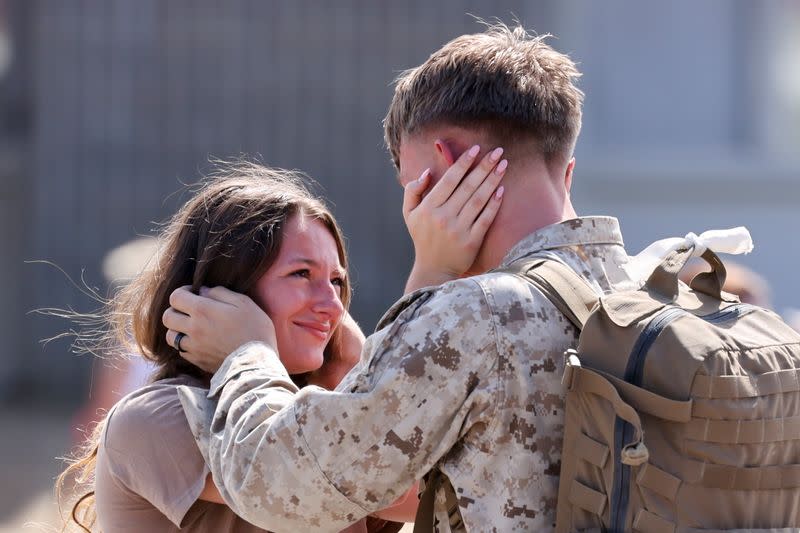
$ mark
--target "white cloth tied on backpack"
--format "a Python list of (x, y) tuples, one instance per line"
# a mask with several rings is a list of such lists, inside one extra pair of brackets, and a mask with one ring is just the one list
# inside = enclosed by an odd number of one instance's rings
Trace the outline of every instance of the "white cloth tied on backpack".
[(668, 238), (654, 242), (637, 255), (630, 258), (629, 262), (622, 267), (633, 280), (640, 281), (646, 280), (658, 266), (673, 252), (683, 248), (694, 247), (691, 257), (700, 257), (708, 248), (716, 253), (739, 254), (746, 254), (753, 250), (753, 244), (751, 236), (746, 227), (741, 226), (735, 228), (720, 230), (709, 230), (698, 235), (690, 232), (683, 238)]

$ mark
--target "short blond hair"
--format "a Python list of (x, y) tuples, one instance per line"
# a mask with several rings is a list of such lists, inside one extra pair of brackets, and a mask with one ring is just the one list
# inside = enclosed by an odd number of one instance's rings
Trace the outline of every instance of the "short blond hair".
[(457, 37), (432, 54), (422, 65), (406, 71), (397, 79), (394, 96), (384, 121), (385, 140), (395, 165), (399, 169), (399, 149), (402, 136), (416, 134), (431, 126), (448, 125), (483, 129), (500, 142), (534, 139), (548, 162), (555, 157), (570, 158), (581, 127), (581, 112), (583, 93), (574, 84), (580, 73), (571, 59), (544, 42), (549, 35), (533, 36), (521, 26), (511, 28), (501, 23), (488, 25), (486, 32)]

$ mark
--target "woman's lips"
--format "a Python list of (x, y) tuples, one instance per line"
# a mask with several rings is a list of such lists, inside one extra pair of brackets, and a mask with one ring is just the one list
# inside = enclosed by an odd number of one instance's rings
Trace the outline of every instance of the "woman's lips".
[(298, 321), (294, 324), (321, 340), (327, 340), (330, 332), (330, 327), (327, 323), (311, 322), (302, 322)]

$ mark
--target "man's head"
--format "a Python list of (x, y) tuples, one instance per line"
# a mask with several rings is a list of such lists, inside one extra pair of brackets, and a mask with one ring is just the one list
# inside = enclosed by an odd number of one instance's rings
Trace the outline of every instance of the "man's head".
[(485, 153), (500, 145), (510, 165), (504, 181), (507, 193), (493, 227), (503, 227), (503, 232), (489, 230), (485, 247), (494, 248), (478, 257), (478, 271), (494, 266), (511, 245), (531, 231), (574, 215), (568, 196), (573, 164), (572, 155), (581, 126), (582, 92), (573, 84), (580, 75), (573, 61), (545, 43), (545, 36), (532, 36), (521, 27), (510, 28), (496, 23), (483, 33), (460, 36), (433, 53), (423, 64), (402, 74), (397, 82), (393, 99), (384, 122), (386, 142), (404, 185), (429, 166), (437, 177), (462, 152), (477, 142)]
[(556, 158), (566, 161), (570, 159), (581, 127), (581, 108), (584, 94), (573, 84), (580, 75), (573, 61), (544, 43), (547, 36), (531, 36), (521, 26), (511, 29), (503, 24), (490, 26), (485, 33), (459, 36), (434, 53), (423, 64), (402, 74), (397, 81), (393, 99), (384, 123), (386, 141), (395, 165), (399, 167), (400, 146), (403, 136), (412, 136), (434, 126), (449, 125), (473, 129), (489, 134), (497, 145), (511, 147), (514, 142), (535, 140), (541, 153), (549, 160)]

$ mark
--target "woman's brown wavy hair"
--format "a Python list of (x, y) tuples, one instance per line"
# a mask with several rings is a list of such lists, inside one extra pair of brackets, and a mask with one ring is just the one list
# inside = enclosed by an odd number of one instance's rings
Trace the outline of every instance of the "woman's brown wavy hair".
[[(118, 292), (105, 306), (99, 330), (78, 336), (77, 344), (93, 352), (111, 356), (138, 353), (158, 366), (153, 381), (185, 374), (208, 380), (210, 376), (185, 360), (166, 342), (166, 329), (162, 323), (162, 315), (169, 306), (169, 296), (178, 287), (190, 285), (195, 293), (202, 286), (221, 286), (247, 295), (278, 256), (286, 222), (294, 215), (302, 215), (320, 221), (329, 229), (336, 243), (341, 264), (346, 270), (348, 266), (343, 235), (330, 210), (305, 187), (303, 176), (295, 172), (269, 168), (251, 162), (239, 162), (232, 164), (222, 164), (215, 173), (200, 184), (193, 196), (164, 226), (159, 238), (159, 250), (143, 272)], [(74, 483), (72, 494), (79, 495), (64, 526), (64, 530), (74, 524), (89, 532), (96, 522), (94, 495), (94, 472), (99, 440), (106, 420), (97, 424), (91, 435), (56, 481), (59, 502), (63, 501), (66, 482)], [(337, 356), (334, 352), (340, 341), (335, 331), (325, 351), (326, 362)], [(347, 308), (352, 294), (346, 278), (341, 293), (342, 304)], [(292, 376), (301, 387), (305, 383), (305, 376)], [(86, 324), (86, 314), (73, 317)]]

